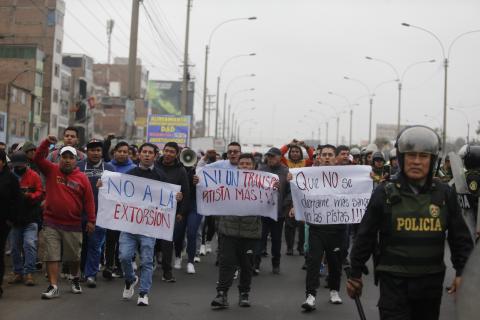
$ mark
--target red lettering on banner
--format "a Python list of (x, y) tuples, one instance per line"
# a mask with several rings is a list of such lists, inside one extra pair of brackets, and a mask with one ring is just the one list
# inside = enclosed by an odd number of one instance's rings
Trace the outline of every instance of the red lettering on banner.
[(115, 217), (113, 218), (118, 220), (119, 218), (117, 214), (121, 212), (119, 210), (120, 204), (117, 203), (115, 206), (114, 216)]

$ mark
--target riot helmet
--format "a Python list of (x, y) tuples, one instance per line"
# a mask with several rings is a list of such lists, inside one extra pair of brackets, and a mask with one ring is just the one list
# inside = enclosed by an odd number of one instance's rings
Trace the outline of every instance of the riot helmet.
[(350, 154), (353, 156), (360, 156), (361, 152), (359, 148), (353, 147), (355, 148), (350, 149)]
[(385, 158), (382, 152), (378, 151), (376, 152), (374, 152), (372, 156), (372, 161), (381, 160), (381, 161), (385, 161)]
[(366, 150), (365, 149), (366, 154), (373, 153), (378, 151), (378, 149), (377, 145), (372, 143), (372, 144), (367, 145)]
[(405, 153), (414, 152), (423, 153), (427, 153), (431, 155), (431, 159), (428, 180), (430, 183), (433, 176), (434, 167), (441, 148), (440, 138), (434, 130), (428, 127), (420, 125), (408, 127), (402, 130), (397, 137), (395, 146), (399, 163), (399, 168), (403, 173), (404, 167), (404, 157)]
[(464, 165), (466, 170), (480, 169), (480, 146), (469, 146), (466, 152), (463, 161), (464, 159)]

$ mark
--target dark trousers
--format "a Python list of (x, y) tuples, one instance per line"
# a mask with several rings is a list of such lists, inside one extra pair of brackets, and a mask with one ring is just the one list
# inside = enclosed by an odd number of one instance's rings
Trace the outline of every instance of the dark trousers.
[(5, 254), (5, 248), (7, 239), (10, 231), (10, 227), (4, 222), (0, 220), (0, 287), (1, 287), (3, 283), (3, 279), (5, 271), (5, 260), (4, 262)]
[(172, 265), (173, 251), (174, 245), (173, 241), (161, 240), (157, 240), (156, 243), (155, 247), (155, 251), (156, 253), (161, 252), (162, 256), (161, 265), (162, 265), (162, 269), (164, 274), (169, 273), (171, 273), (172, 269)]
[(190, 212), (186, 218), (182, 219), (182, 221), (175, 223), (174, 232), (173, 239), (174, 237), (175, 256), (179, 258), (184, 247), (185, 237), (185, 233), (187, 237), (187, 247), (186, 249), (188, 257), (188, 262), (193, 264), (196, 251), (197, 235), (199, 226), (200, 226), (203, 216), (198, 214), (195, 206)]
[(298, 236), (297, 249), (300, 253), (304, 251), (305, 234), (304, 227), (304, 223), (300, 221), (296, 221), (294, 217), (287, 217), (285, 220), (285, 238), (288, 250), (293, 250), (295, 241), (295, 235), (298, 229)]
[(270, 218), (262, 217), (262, 236), (261, 241), (257, 245), (255, 261), (256, 268), (260, 266), (261, 257), (262, 249), (266, 247), (267, 237), (270, 232), (271, 241), (273, 243), (271, 244), (272, 266), (277, 268), (280, 264), (281, 252), (282, 236), (283, 226), (285, 218), (280, 218), (276, 221)]
[(250, 291), (250, 287), (253, 270), (254, 253), (258, 240), (252, 239), (232, 237), (221, 235), (219, 242), (219, 260), (219, 279), (217, 287), (217, 291), (222, 291), (227, 292), (232, 285), (235, 272), (239, 266), (240, 268), (240, 276), (238, 289), (240, 293), (247, 293)]
[(313, 226), (310, 226), (309, 231), (309, 249), (307, 255), (306, 294), (316, 295), (316, 291), (319, 286), (319, 278), (320, 266), (323, 255), (325, 253), (329, 271), (328, 280), (328, 285), (331, 290), (339, 291), (340, 287), (342, 260), (342, 253), (345, 237), (344, 231), (334, 232), (329, 233), (317, 228)]
[(209, 242), (211, 242), (215, 234), (216, 230), (215, 220), (215, 216), (205, 216), (204, 222), (202, 230), (202, 240), (201, 244), (205, 244), (207, 240)]
[(105, 257), (106, 263), (106, 267), (110, 269), (111, 269), (115, 266), (121, 269), (121, 265), (118, 256), (120, 231), (112, 230), (107, 230), (106, 235)]
[(378, 305), (381, 320), (438, 320), (439, 318), (443, 281), (444, 279), (444, 274), (435, 274), (422, 277), (407, 278), (405, 277), (398, 277), (385, 273), (379, 273), (380, 287), (380, 297)]

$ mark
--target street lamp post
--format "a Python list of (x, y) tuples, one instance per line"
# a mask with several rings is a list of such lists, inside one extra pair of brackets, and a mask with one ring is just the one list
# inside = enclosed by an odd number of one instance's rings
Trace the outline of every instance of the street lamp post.
[(205, 52), (205, 61), (204, 76), (203, 99), (202, 118), (203, 128), (204, 134), (205, 132), (205, 122), (207, 99), (207, 82), (209, 54), (210, 51), (212, 38), (216, 31), (222, 26), (228, 23), (237, 21), (246, 20), (255, 20), (258, 18), (256, 17), (248, 17), (244, 18), (236, 18), (227, 20), (222, 22), (215, 27), (210, 34), (208, 44), (206, 45)]
[(440, 46), (442, 52), (444, 63), (444, 94), (443, 117), (442, 146), (443, 152), (446, 152), (446, 144), (447, 122), (447, 103), (448, 75), (448, 69), (451, 51), (454, 44), (461, 38), (467, 35), (480, 32), (480, 29), (468, 31), (460, 34), (451, 42), (448, 48), (448, 50), (446, 53), (444, 45), (440, 39), (436, 34), (429, 30), (419, 26), (413, 25), (406, 23), (402, 23), (402, 26), (415, 28), (424, 32), (434, 37)]
[[(330, 90), (329, 94), (332, 95), (339, 97), (343, 99), (347, 102), (348, 107), (350, 110), (350, 115), (349, 134), (349, 144), (351, 147), (352, 143), (352, 133), (353, 115), (353, 111), (352, 106), (349, 99), (345, 96), (340, 94), (335, 93), (331, 91)], [(337, 123), (337, 146), (338, 144), (338, 122)], [(339, 122), (339, 117), (337, 117), (337, 122), (338, 120)]]
[[(338, 146), (339, 136), (339, 126), (340, 120), (339, 116), (340, 112), (337, 112), (336, 108), (332, 105), (327, 103), (321, 102), (323, 101), (317, 101), (318, 104), (327, 106), (332, 109), (334, 113), (336, 116), (332, 118), (336, 118), (336, 126), (337, 124), (336, 133), (336, 143)], [(328, 135), (329, 127), (328, 121), (330, 120), (326, 120), (326, 141), (328, 144)]]
[(368, 85), (367, 85), (362, 81), (358, 79), (353, 78), (346, 76), (344, 76), (345, 81), (346, 80), (350, 80), (358, 83), (363, 86), (366, 90), (369, 98), (369, 134), (368, 139), (369, 143), (371, 143), (372, 129), (372, 119), (373, 99), (374, 95), (371, 91)]
[(397, 121), (397, 135), (400, 131), (401, 123), (401, 114), (402, 96), (402, 92), (404, 80), (406, 73), (413, 67), (420, 64), (429, 63), (433, 63), (437, 61), (433, 59), (415, 62), (406, 67), (404, 71), (401, 76), (397, 69), (389, 62), (385, 60), (380, 59), (367, 56), (365, 59), (379, 62), (389, 66), (394, 72), (396, 77), (396, 81), (398, 82), (398, 98)]
[[(231, 123), (233, 123), (233, 114), (231, 113), (232, 111), (232, 101), (233, 97), (241, 93), (254, 90), (254, 88), (250, 88), (252, 89), (247, 89), (238, 91), (231, 95), (233, 96), (231, 97), (228, 109), (228, 131), (226, 136), (228, 137), (230, 135), (231, 139), (232, 132), (231, 127)], [(237, 103), (237, 106), (242, 103), (248, 101), (253, 102), (256, 100), (254, 99), (246, 99)]]
[[(227, 94), (229, 90), (231, 85), (236, 81), (242, 78), (250, 77), (254, 77), (257, 75), (253, 74), (247, 74), (245, 75), (241, 75), (234, 78), (230, 81), (226, 87), (226, 89), (224, 95), (223, 117), (222, 128), (222, 139), (225, 139), (226, 121), (226, 116), (227, 114), (226, 110), (227, 102)], [(247, 91), (252, 91), (256, 89), (252, 88), (250, 89), (245, 90)], [(229, 107), (228, 114), (229, 112), (228, 117), (230, 117), (230, 109)]]
[(251, 56), (255, 56), (257, 54), (255, 53), (251, 53), (249, 54), (242, 54), (233, 56), (226, 60), (223, 64), (220, 70), (219, 74), (217, 78), (217, 92), (216, 109), (215, 130), (215, 138), (218, 138), (218, 134), (219, 116), (219, 102), (220, 86), (221, 78), (224, 68), (232, 61), (238, 58)]

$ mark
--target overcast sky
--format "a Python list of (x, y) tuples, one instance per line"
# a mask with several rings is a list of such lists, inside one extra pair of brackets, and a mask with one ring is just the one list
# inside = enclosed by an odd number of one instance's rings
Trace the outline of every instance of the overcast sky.
[[(243, 141), (281, 144), (294, 138), (311, 138), (313, 130), (317, 139), (319, 125), (323, 143), (325, 138), (325, 121), (335, 116), (333, 109), (316, 103), (320, 101), (333, 105), (340, 113), (346, 105), (345, 99), (327, 94), (331, 91), (347, 97), (354, 106), (353, 143), (368, 139), (368, 101), (366, 89), (358, 83), (342, 79), (347, 75), (362, 81), (373, 90), (380, 83), (397, 78), (393, 70), (385, 64), (364, 59), (369, 56), (389, 61), (402, 74), (406, 67), (416, 62), (435, 59), (436, 63), (424, 63), (411, 68), (404, 76), (402, 102), (402, 124), (420, 123), (439, 128), (443, 120), (443, 56), (438, 42), (431, 36), (419, 30), (401, 26), (402, 21), (434, 31), (447, 48), (455, 37), (464, 32), (479, 29), (480, 0), (193, 0), (191, 16), (190, 58), (196, 83), (195, 113), (197, 120), (201, 119), (202, 95), (205, 46), (212, 30), (220, 23), (228, 19), (255, 16), (259, 20), (233, 22), (220, 27), (212, 39), (208, 86), (210, 93), (215, 93), (217, 76), (223, 63), (232, 56), (254, 52), (256, 56), (235, 59), (226, 66), (222, 75), (223, 89), (234, 77), (255, 72), (256, 77), (239, 79), (230, 86), (230, 94), (253, 87), (255, 91), (237, 94), (232, 101), (234, 108), (256, 107), (255, 111), (244, 111), (238, 115), (244, 122), (242, 133)], [(113, 56), (128, 56), (128, 47), (131, 0), (66, 0), (64, 52), (91, 54), (97, 63), (107, 61), (105, 21), (109, 17), (116, 21), (112, 43)], [(139, 57), (149, 67), (151, 80), (178, 80), (181, 76), (180, 66), (183, 53), (187, 0), (144, 0), (144, 4), (152, 17), (162, 40), (149, 22), (144, 7), (140, 11)], [(448, 101), (450, 106), (461, 108), (468, 117), (473, 135), (480, 117), (480, 95), (479, 84), (480, 62), (480, 33), (464, 36), (453, 46), (450, 57)], [(379, 87), (375, 94), (373, 110), (373, 123), (397, 123), (398, 84), (392, 82)], [(466, 136), (466, 119), (460, 112), (449, 110), (447, 134), (451, 137)], [(340, 117), (340, 134), (348, 143), (348, 115), (344, 112)], [(329, 122), (329, 143), (335, 143), (335, 119)], [(244, 99), (255, 99), (255, 102), (237, 104)]]

